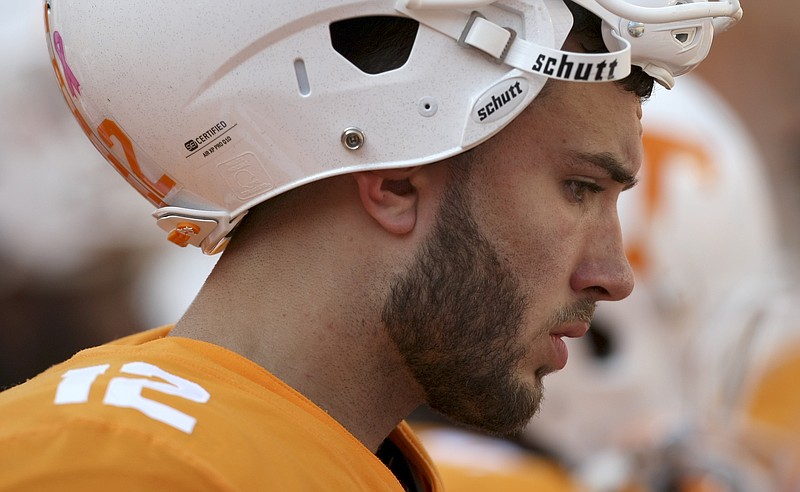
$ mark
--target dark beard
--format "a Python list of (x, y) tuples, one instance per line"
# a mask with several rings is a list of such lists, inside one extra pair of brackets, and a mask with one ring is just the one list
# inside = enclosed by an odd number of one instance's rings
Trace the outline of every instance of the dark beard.
[(438, 210), (436, 226), (407, 272), (394, 282), (382, 313), (382, 319), (411, 372), (424, 390), (429, 406), (455, 421), (494, 434), (507, 435), (521, 431), (538, 409), (542, 396), (541, 374), (537, 374), (535, 388), (527, 387), (515, 375), (526, 352), (519, 339), (526, 305), (517, 278), (503, 263), (495, 248), (481, 233), (471, 214), (468, 200), (464, 193), (465, 175), (456, 172)]

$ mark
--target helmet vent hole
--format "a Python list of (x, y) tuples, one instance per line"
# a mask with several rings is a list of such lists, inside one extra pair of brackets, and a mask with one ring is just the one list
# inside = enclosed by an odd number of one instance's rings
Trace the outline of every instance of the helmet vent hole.
[(332, 46), (337, 52), (364, 73), (375, 75), (400, 68), (406, 63), (411, 53), (416, 37), (419, 25), (417, 21), (404, 17), (382, 16), (370, 16), (347, 19), (331, 23), (329, 28)]
[(303, 96), (307, 96), (310, 94), (311, 90), (305, 63), (303, 59), (296, 59), (294, 62), (294, 68), (300, 94)]
[(684, 46), (690, 44), (694, 41), (696, 30), (694, 29), (687, 30), (673, 31), (672, 35), (675, 40), (680, 44)]

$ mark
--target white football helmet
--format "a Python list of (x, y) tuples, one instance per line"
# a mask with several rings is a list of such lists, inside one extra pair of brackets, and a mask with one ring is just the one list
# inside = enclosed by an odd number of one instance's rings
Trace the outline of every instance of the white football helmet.
[[(250, 208), (282, 192), (325, 177), (363, 170), (411, 166), (438, 161), (472, 148), (501, 130), (534, 99), (549, 76), (569, 80), (605, 81), (625, 78), (634, 62), (666, 84), (704, 59), (714, 33), (742, 15), (738, 0), (685, 2), (669, 0), (576, 0), (603, 20), (608, 53), (568, 53), (560, 50), (573, 20), (563, 0), (421, 0), (249, 1), (226, 4), (205, 0), (190, 3), (152, 1), (125, 2), (45, 0), (47, 35), (51, 56), (65, 99), (94, 145), (131, 185), (158, 207), (154, 216), (173, 242), (198, 246), (209, 254), (222, 249), (230, 232)], [(366, 73), (349, 61), (334, 39), (350, 29), (345, 20), (367, 16), (410, 17), (420, 24), (404, 64), (382, 73)]]

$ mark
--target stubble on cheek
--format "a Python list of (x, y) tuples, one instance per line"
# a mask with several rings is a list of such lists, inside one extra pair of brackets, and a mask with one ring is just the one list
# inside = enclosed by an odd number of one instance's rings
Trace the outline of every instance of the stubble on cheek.
[(407, 272), (395, 281), (383, 312), (385, 326), (412, 373), (425, 392), (429, 405), (457, 422), (495, 434), (508, 434), (520, 431), (538, 408), (542, 385), (539, 376), (533, 386), (521, 380), (519, 373), (529, 349), (520, 339), (524, 314), (527, 308), (527, 301), (521, 290), (517, 277), (500, 258), (495, 248), (480, 232), (469, 211), (468, 200), (456, 192), (448, 191), (452, 195), (444, 199), (434, 231)]

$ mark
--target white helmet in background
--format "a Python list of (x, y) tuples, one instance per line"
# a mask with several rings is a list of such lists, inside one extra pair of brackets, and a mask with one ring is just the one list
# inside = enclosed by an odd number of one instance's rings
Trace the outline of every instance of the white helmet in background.
[[(644, 160), (638, 186), (620, 196), (620, 221), (629, 259), (635, 271), (636, 286), (631, 296), (617, 303), (599, 303), (590, 333), (582, 339), (570, 340), (570, 362), (563, 370), (547, 377), (544, 407), (527, 432), (529, 437), (557, 452), (574, 465), (585, 464), (608, 449), (631, 451), (658, 445), (695, 425), (705, 426), (719, 401), (713, 393), (724, 384), (720, 368), (725, 367), (730, 350), (751, 325), (753, 313), (780, 289), (776, 269), (783, 266), (776, 219), (763, 164), (750, 137), (731, 110), (699, 79), (687, 76), (671, 94), (656, 93), (645, 105), (643, 121)], [(734, 306), (738, 315), (728, 317), (725, 327), (718, 324), (722, 312), (733, 313)]]
[[(608, 53), (567, 53), (560, 50), (573, 21), (563, 0), (423, 0), (249, 1), (222, 4), (206, 0), (191, 3), (151, 1), (128, 2), (45, 0), (47, 31), (53, 65), (68, 104), (94, 145), (135, 188), (159, 209), (153, 214), (174, 243), (199, 245), (207, 254), (220, 250), (230, 232), (250, 208), (280, 193), (317, 179), (362, 170), (403, 167), (435, 162), (472, 148), (501, 130), (534, 99), (548, 77), (597, 82), (625, 78), (633, 61), (669, 87), (673, 76), (686, 72), (706, 56), (715, 29), (726, 27), (741, 16), (738, 0), (683, 2), (667, 0), (575, 0), (603, 20)], [(408, 59), (383, 73), (366, 73), (347, 58), (346, 37), (358, 36), (349, 20), (366, 16), (389, 16), (412, 19), (416, 34), (405, 47)]]

